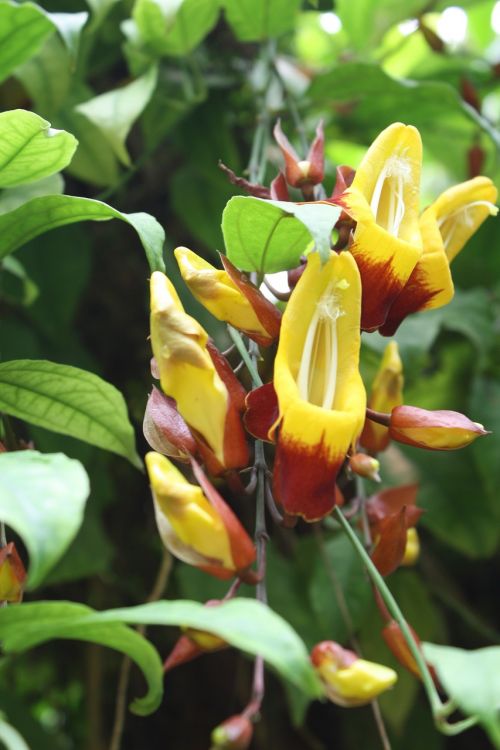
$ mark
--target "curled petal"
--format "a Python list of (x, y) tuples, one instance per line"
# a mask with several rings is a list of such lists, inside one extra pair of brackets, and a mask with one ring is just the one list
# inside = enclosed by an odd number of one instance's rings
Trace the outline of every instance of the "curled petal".
[(274, 441), (273, 430), (279, 418), (279, 408), (277, 396), (273, 383), (270, 382), (251, 391), (246, 398), (246, 411), (244, 417), (244, 424), (249, 433), (258, 439), (265, 441)]
[(393, 572), (400, 566), (404, 556), (406, 546), (407, 528), (406, 508), (404, 506), (400, 512), (383, 519), (377, 526), (377, 530), (379, 538), (371, 557), (372, 561), (378, 570), (385, 577)]
[(421, 514), (422, 510), (415, 507), (418, 490), (418, 484), (410, 484), (391, 488), (387, 488), (368, 498), (366, 505), (367, 516), (370, 524), (376, 524), (393, 514), (400, 512), (403, 507), (406, 507), (408, 513), (414, 509)]

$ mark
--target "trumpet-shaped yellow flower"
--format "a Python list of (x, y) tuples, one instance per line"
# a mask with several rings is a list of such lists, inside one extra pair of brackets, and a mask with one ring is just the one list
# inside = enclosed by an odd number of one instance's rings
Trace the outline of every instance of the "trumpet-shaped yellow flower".
[(314, 647), (311, 656), (312, 661), (323, 684), (328, 698), (333, 702), (344, 707), (357, 707), (370, 702), (383, 692), (391, 688), (397, 680), (397, 675), (395, 671), (385, 666), (359, 658), (355, 653), (344, 649), (334, 642), (325, 641)]
[(243, 286), (253, 298), (254, 305), (233, 280), (226, 270), (218, 269), (187, 248), (179, 246), (174, 252), (183, 279), (196, 299), (218, 319), (226, 322), (265, 345), (270, 344), (279, 332), (280, 314), (247, 279)]
[(163, 543), (172, 554), (183, 561), (204, 569), (221, 578), (230, 577), (236, 573), (245, 572), (255, 559), (255, 547), (236, 517), (195, 463), (193, 467), (202, 482), (202, 487), (191, 484), (165, 456), (155, 452), (149, 452), (145, 459), (152, 490), (157, 524)]
[[(390, 413), (393, 408), (403, 403), (403, 370), (398, 348), (397, 341), (391, 341), (385, 349), (378, 372), (373, 382), (371, 391), (368, 401), (368, 407), (379, 412)], [(371, 453), (378, 453), (386, 448), (390, 440), (388, 427), (367, 419), (360, 440), (361, 444)]]
[(210, 447), (220, 463), (224, 465), (224, 442), (226, 418), (229, 406), (229, 396), (227, 388), (217, 372), (207, 349), (208, 334), (196, 320), (185, 313), (175, 289), (167, 277), (162, 272), (153, 272), (151, 279), (151, 340), (153, 352), (159, 370), (161, 386), (164, 392), (175, 399), (179, 412), (188, 424), (198, 432)]
[(498, 209), (494, 204), (497, 197), (497, 190), (489, 178), (477, 177), (450, 188), (442, 193), (436, 201), (424, 211), (420, 219), (420, 226), (424, 250), (405, 287), (391, 307), (385, 323), (379, 330), (384, 335), (393, 335), (402, 321), (407, 315), (420, 310), (438, 308), (450, 302), (454, 294), (454, 287), (449, 265), (472, 235), (486, 219), (489, 215), (497, 215)]
[(404, 287), (422, 253), (422, 242), (418, 225), (419, 191), (422, 151), (420, 135), (416, 128), (399, 123), (394, 123), (383, 131), (371, 145), (357, 170), (351, 187), (340, 197), (339, 201), (349, 215), (357, 222), (351, 251), (355, 258), (360, 271), (363, 289), (363, 300), (361, 324), (364, 330), (374, 330), (384, 323), (390, 306)]
[(359, 371), (361, 283), (356, 263), (349, 253), (333, 254), (323, 267), (317, 252), (308, 256), (307, 266), (293, 292), (284, 314), (275, 365), (274, 383), (279, 405), (279, 416), (273, 430), (280, 424), (274, 474), (274, 487), (277, 498), (289, 514), (300, 515), (309, 521), (317, 520), (331, 511), (335, 503), (335, 478), (348, 450), (355, 442), (361, 431), (365, 417), (366, 395)]

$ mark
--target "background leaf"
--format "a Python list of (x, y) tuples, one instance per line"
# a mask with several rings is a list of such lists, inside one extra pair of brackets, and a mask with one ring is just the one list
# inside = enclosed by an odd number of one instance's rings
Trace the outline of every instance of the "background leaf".
[(40, 180), (61, 170), (70, 162), (78, 143), (72, 134), (63, 131), (58, 131), (51, 128), (49, 123), (34, 113), (23, 110), (12, 110), (12, 111), (0, 113), (0, 188), (9, 188)]
[(85, 502), (89, 492), (89, 482), (85, 471), (80, 463), (61, 454), (43, 454), (33, 451), (19, 451), (0, 454), (0, 517), (19, 534), (28, 550), (30, 557), (28, 588), (36, 588), (61, 556), (77, 533), (82, 521)]
[(142, 44), (154, 54), (162, 56), (167, 55), (180, 56), (188, 54), (200, 43), (216, 23), (219, 13), (219, 0), (183, 0), (167, 5), (156, 0), (137, 0), (134, 6), (133, 16)]
[(222, 0), (227, 20), (237, 37), (242, 41), (261, 41), (272, 36), (278, 36), (293, 28), (297, 12), (300, 6), (300, 0)]
[(41, 360), (15, 360), (0, 363), (0, 411), (53, 431), (71, 436), (123, 456), (139, 469), (143, 466), (135, 450), (135, 440), (132, 427), (128, 419), (126, 406), (122, 396), (116, 388), (92, 373), (78, 368)]
[(0, 215), (0, 258), (12, 252), (40, 234), (54, 228), (77, 222), (90, 220), (97, 221), (105, 221), (115, 217), (131, 225), (138, 234), (147, 256), (151, 271), (164, 269), (163, 254), (164, 231), (160, 225), (151, 215), (144, 213), (125, 214), (100, 201), (64, 195), (51, 195), (32, 199), (13, 211)]
[(18, 5), (13, 2), (4, 2), (0, 3), (0, 81), (4, 80), (7, 76), (39, 50), (45, 40), (55, 29), (41, 8), (33, 3), (28, 2)]

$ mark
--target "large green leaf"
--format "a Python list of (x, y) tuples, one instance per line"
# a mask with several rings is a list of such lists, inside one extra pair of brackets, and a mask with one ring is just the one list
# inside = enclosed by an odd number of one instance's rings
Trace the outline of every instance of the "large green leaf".
[(270, 37), (278, 36), (294, 28), (297, 13), (301, 4), (299, 0), (222, 0), (227, 20), (237, 37), (242, 41), (260, 41)]
[(83, 115), (102, 131), (109, 144), (120, 161), (127, 166), (130, 166), (130, 158), (125, 145), (126, 139), (133, 125), (148, 103), (156, 86), (157, 76), (157, 67), (152, 67), (147, 73), (126, 86), (107, 92), (78, 105), (75, 110)]
[(131, 225), (138, 234), (147, 256), (151, 271), (158, 270), (163, 271), (165, 267), (162, 256), (164, 239), (164, 230), (151, 215), (144, 213), (125, 214), (100, 201), (65, 195), (51, 195), (32, 199), (15, 210), (0, 216), (0, 258), (19, 248), (35, 237), (54, 228), (86, 220), (101, 221), (117, 218)]
[(310, 697), (319, 697), (322, 691), (303, 643), (287, 622), (266, 606), (254, 600), (238, 598), (213, 608), (191, 601), (162, 601), (135, 607), (96, 612), (82, 605), (68, 602), (44, 602), (22, 605), (0, 611), (0, 636), (5, 652), (22, 651), (54, 638), (71, 638), (101, 643), (129, 654), (142, 667), (149, 684), (149, 694), (140, 701), (135, 701), (131, 708), (139, 713), (147, 713), (156, 709), (161, 699), (162, 669), (155, 649), (139, 636), (126, 628), (124, 624), (181, 625), (192, 627), (217, 634), (228, 643), (252, 655), (259, 654), (284, 677)]
[(330, 252), (332, 230), (340, 214), (340, 209), (332, 205), (321, 203), (298, 204), (278, 201), (272, 201), (251, 197), (236, 196), (229, 201), (223, 213), (222, 228), (227, 254), (230, 260), (242, 270), (270, 273), (289, 269), (299, 265), (300, 257), (312, 243), (319, 252), (323, 261), (327, 260)]
[(0, 188), (9, 188), (39, 180), (63, 169), (71, 160), (77, 146), (77, 142), (73, 135), (64, 131), (51, 129), (50, 123), (33, 113), (21, 109), (0, 113)]
[(71, 436), (123, 456), (140, 469), (142, 464), (135, 450), (135, 440), (133, 430), (128, 418), (125, 402), (117, 389), (94, 374), (78, 368), (41, 360), (15, 360), (0, 363), (0, 411), (53, 431)]
[(428, 6), (427, 0), (406, 0), (405, 4), (397, 0), (337, 0), (335, 8), (349, 37), (350, 44), (357, 50), (366, 54), (368, 48), (376, 46), (388, 29), (395, 24), (409, 18), (415, 18), (422, 10)]
[(219, 12), (219, 0), (181, 0), (168, 4), (155, 0), (137, 0), (134, 6), (133, 16), (141, 41), (150, 52), (156, 55), (170, 55), (181, 56), (189, 53), (197, 46), (215, 25)]
[(109, 622), (100, 621), (99, 614), (87, 606), (71, 602), (60, 601), (30, 603), (2, 610), (0, 614), (0, 639), (5, 652), (22, 652), (54, 638), (73, 639), (96, 643), (112, 648), (129, 656), (141, 669), (148, 683), (148, 693), (143, 698), (134, 700), (130, 709), (140, 715), (147, 715), (156, 710), (161, 702), (163, 691), (163, 673), (161, 661), (155, 648), (142, 636), (119, 621)]
[(466, 715), (477, 716), (489, 735), (495, 747), (500, 749), (500, 647), (490, 647), (469, 651), (462, 649), (428, 643), (424, 643), (423, 648), (426, 657), (434, 667), (440, 680), (449, 696)]
[(54, 32), (54, 27), (41, 8), (31, 2), (27, 2), (19, 5), (13, 2), (2, 2), (0, 4), (0, 82), (4, 79), (18, 67), (38, 51), (47, 37)]
[(43, 454), (33, 451), (19, 451), (0, 454), (0, 518), (20, 535), (29, 552), (30, 560), (28, 587), (35, 588), (63, 554), (76, 534), (82, 522), (84, 507), (89, 491), (89, 482), (85, 471), (80, 463), (61, 454)]

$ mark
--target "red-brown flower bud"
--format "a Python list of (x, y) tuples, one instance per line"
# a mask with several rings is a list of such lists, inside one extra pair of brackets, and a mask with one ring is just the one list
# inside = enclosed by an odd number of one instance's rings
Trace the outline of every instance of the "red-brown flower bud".
[(148, 400), (144, 416), (143, 429), (144, 435), (148, 443), (155, 451), (184, 462), (189, 462), (189, 455), (195, 455), (197, 451), (196, 442), (189, 428), (177, 409), (175, 400), (165, 395), (154, 386)]
[(379, 473), (380, 466), (380, 462), (376, 459), (364, 453), (356, 453), (349, 459), (349, 467), (351, 471), (360, 476), (379, 482), (381, 481)]
[(246, 750), (249, 746), (252, 739), (253, 731), (253, 726), (250, 720), (246, 717), (242, 715), (234, 715), (215, 728), (211, 734), (212, 750)]
[(279, 119), (274, 128), (274, 136), (282, 152), (285, 162), (285, 173), (288, 184), (294, 187), (302, 187), (306, 185), (315, 185), (322, 182), (324, 174), (324, 137), (322, 120), (318, 125), (316, 131), (316, 136), (310, 148), (307, 156), (305, 160), (301, 160), (287, 138), (282, 131)]
[(411, 406), (398, 406), (392, 410), (389, 425), (389, 433), (391, 438), (405, 444), (432, 450), (453, 450), (467, 446), (478, 437), (490, 433), (480, 424), (472, 421), (462, 414), (454, 411), (442, 410), (431, 411)]
[(0, 549), (0, 602), (19, 603), (22, 599), (26, 575), (26, 571), (13, 542), (12, 542)]
[[(404, 637), (400, 627), (395, 620), (391, 620), (382, 630), (382, 635), (387, 645), (399, 663), (420, 679), (420, 671)], [(408, 626), (417, 645), (420, 647), (420, 642), (417, 635), (411, 626)]]

